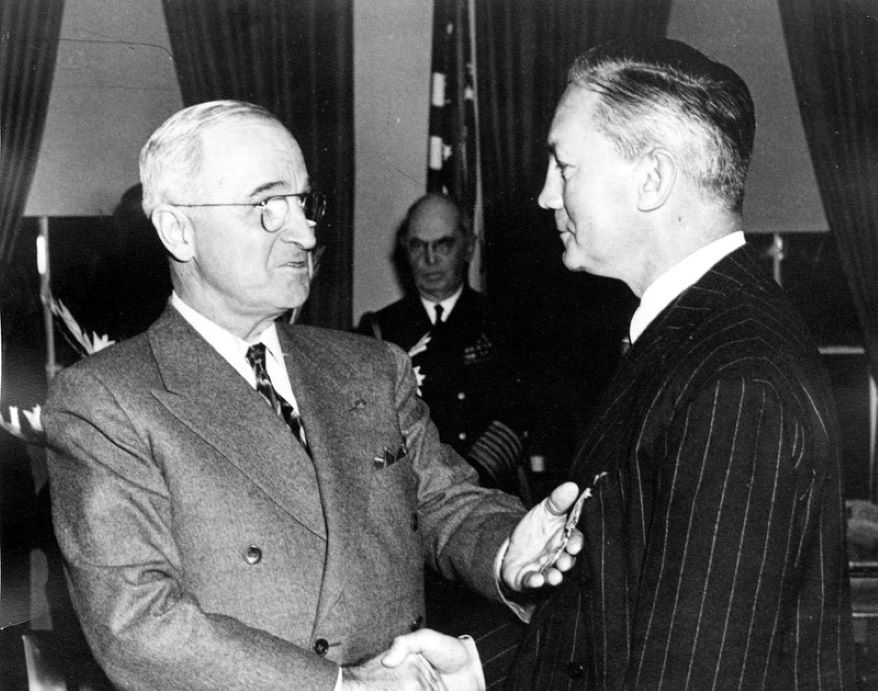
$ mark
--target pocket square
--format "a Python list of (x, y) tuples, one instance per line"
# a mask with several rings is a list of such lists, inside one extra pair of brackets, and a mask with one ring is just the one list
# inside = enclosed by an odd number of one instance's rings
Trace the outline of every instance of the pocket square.
[(396, 452), (391, 451), (388, 447), (384, 446), (383, 456), (376, 456), (373, 460), (375, 469), (383, 469), (388, 467), (407, 456), (407, 451), (405, 443), (403, 443)]

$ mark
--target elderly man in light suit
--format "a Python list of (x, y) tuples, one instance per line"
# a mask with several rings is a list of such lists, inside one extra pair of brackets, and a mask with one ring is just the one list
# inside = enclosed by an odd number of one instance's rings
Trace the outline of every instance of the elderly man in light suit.
[(478, 656), (472, 643), (425, 630), (400, 638), (391, 656), (380, 657), (395, 638), (423, 626), (423, 561), (485, 593), (499, 595), (498, 574), (512, 591), (556, 583), (572, 564), (578, 535), (551, 568), (556, 538), (576, 490), (566, 484), (526, 516), (515, 498), (477, 487), (473, 470), (440, 441), (417, 392), (408, 358), (399, 350), (370, 339), (316, 328), (280, 326), (274, 319), (305, 301), (309, 288), (309, 256), (325, 200), (312, 192), (300, 147), (284, 126), (262, 107), (222, 100), (190, 107), (171, 117), (148, 141), (141, 154), (144, 206), (170, 256), (174, 293), (164, 314), (146, 332), (67, 369), (54, 380), (45, 412), (56, 533), (67, 563), (74, 603), (97, 659), (118, 686), (144, 689), (413, 688), (479, 688)]

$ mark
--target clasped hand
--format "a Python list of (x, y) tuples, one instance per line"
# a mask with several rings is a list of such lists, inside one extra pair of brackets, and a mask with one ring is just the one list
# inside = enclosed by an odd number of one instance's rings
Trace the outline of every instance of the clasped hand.
[[(348, 668), (346, 676), (348, 683), (356, 679), (364, 685), (351, 685), (344, 688), (373, 688), (370, 683), (382, 678), (385, 684), (393, 677), (394, 683), (384, 688), (447, 690), (452, 691), (481, 691), (485, 686), (474, 644), (427, 629), (422, 630), (396, 638), (390, 650), (359, 668)], [(583, 543), (583, 535), (574, 528), (565, 536), (568, 513), (578, 498), (578, 486), (569, 481), (556, 488), (551, 495), (530, 510), (518, 524), (511, 535), (500, 568), (501, 579), (508, 588), (517, 592), (561, 583), (564, 573), (572, 567)], [(364, 673), (360, 678), (357, 672)]]
[(485, 685), (478, 654), (471, 639), (461, 639), (445, 635), (429, 629), (422, 629), (412, 633), (397, 637), (388, 651), (360, 665), (343, 669), (342, 691), (363, 691), (380, 689), (384, 691), (484, 691)]

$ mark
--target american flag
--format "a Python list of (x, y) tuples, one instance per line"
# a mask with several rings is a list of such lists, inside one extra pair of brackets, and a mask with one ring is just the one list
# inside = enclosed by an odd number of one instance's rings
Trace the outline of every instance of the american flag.
[(470, 214), (477, 239), (475, 253), (470, 265), (470, 284), (477, 289), (482, 287), (481, 257), (482, 245), (482, 214), (478, 143), (475, 48), (475, 0), (434, 0), (431, 94), (429, 125), (429, 156), (427, 178), (427, 192), (446, 192)]

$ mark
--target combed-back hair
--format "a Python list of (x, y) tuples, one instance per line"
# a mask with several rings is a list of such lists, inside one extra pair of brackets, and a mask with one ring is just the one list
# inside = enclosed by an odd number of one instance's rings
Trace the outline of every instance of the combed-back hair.
[(226, 100), (217, 100), (198, 104), (182, 109), (170, 117), (155, 130), (141, 150), (139, 160), (140, 176), (143, 187), (143, 209), (148, 217), (159, 204), (173, 202), (175, 196), (193, 190), (203, 161), (203, 152), (200, 134), (206, 130), (231, 120), (251, 118), (259, 118), (280, 123), (276, 116), (262, 106), (242, 101)]
[(599, 130), (613, 142), (619, 154), (630, 160), (654, 147), (663, 147), (674, 155), (682, 173), (707, 195), (731, 211), (742, 212), (745, 180), (751, 158), (755, 131), (754, 105), (748, 88), (740, 76), (731, 69), (683, 43), (669, 39), (631, 41), (626, 39), (597, 46), (576, 59), (568, 73), (568, 87), (583, 87), (599, 95), (599, 101), (593, 112), (593, 120)]

